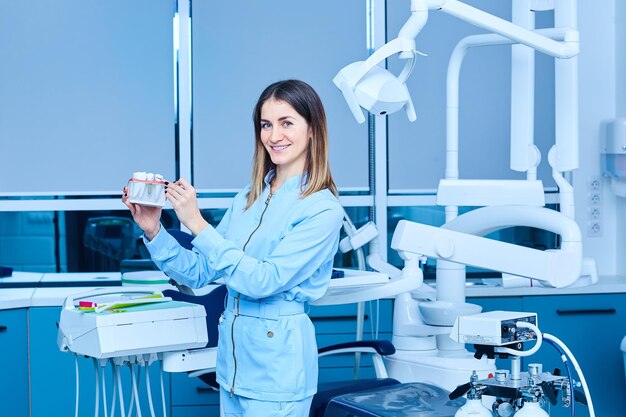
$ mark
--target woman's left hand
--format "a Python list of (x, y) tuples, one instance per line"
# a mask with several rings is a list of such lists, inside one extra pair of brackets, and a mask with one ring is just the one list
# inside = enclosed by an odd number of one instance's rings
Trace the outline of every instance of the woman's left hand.
[(208, 224), (201, 214), (198, 205), (196, 190), (187, 180), (182, 178), (175, 182), (166, 184), (166, 198), (170, 201), (179, 220), (195, 235), (199, 234)]

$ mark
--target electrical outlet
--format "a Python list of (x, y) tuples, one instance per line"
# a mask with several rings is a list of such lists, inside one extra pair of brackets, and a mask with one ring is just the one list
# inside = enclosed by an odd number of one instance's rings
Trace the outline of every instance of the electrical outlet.
[(602, 192), (602, 179), (598, 176), (593, 176), (588, 178), (587, 185), (587, 235), (590, 237), (601, 237), (603, 229), (602, 216), (602, 205), (603, 201)]

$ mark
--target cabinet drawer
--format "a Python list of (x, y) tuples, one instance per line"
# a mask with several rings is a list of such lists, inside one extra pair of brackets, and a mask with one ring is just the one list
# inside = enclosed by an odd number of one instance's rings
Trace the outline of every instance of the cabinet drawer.
[(220, 417), (219, 406), (215, 405), (216, 406), (176, 406), (172, 407), (171, 417)]
[(172, 406), (210, 406), (219, 405), (219, 392), (215, 391), (197, 377), (189, 378), (187, 373), (173, 373), (171, 376), (171, 398)]
[(0, 313), (0, 416), (25, 417), (29, 416), (28, 379), (28, 366), (27, 310), (23, 309), (1, 310)]

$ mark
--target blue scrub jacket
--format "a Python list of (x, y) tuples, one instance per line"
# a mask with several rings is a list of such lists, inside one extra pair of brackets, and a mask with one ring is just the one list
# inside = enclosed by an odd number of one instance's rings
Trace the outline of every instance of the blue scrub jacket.
[[(343, 217), (343, 210), (337, 198), (327, 189), (300, 199), (302, 176), (291, 177), (270, 197), (269, 182), (273, 175), (271, 171), (265, 178), (266, 186), (261, 196), (248, 210), (244, 211), (249, 185), (236, 195), (231, 206), (217, 227), (207, 226), (192, 242), (194, 250), (183, 249), (163, 227), (151, 242), (143, 238), (152, 258), (160, 269), (177, 282), (195, 289), (204, 286), (219, 278), (223, 279), (229, 291), (228, 305), (220, 320), (218, 348), (217, 380), (223, 388), (237, 395), (267, 401), (297, 401), (313, 395), (317, 388), (317, 350), (314, 327), (306, 314), (297, 314), (298, 307), (323, 296), (329, 284)], [(266, 314), (247, 313), (258, 303), (271, 306)], [(242, 309), (236, 319), (233, 310), (235, 296), (239, 296)]]

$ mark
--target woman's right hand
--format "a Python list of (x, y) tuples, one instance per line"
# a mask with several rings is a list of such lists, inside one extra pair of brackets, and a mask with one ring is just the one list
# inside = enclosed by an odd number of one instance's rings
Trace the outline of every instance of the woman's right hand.
[(130, 210), (134, 220), (143, 231), (148, 240), (152, 240), (160, 230), (160, 219), (162, 211), (162, 207), (145, 206), (128, 202), (128, 189), (126, 186), (123, 191), (122, 201)]

